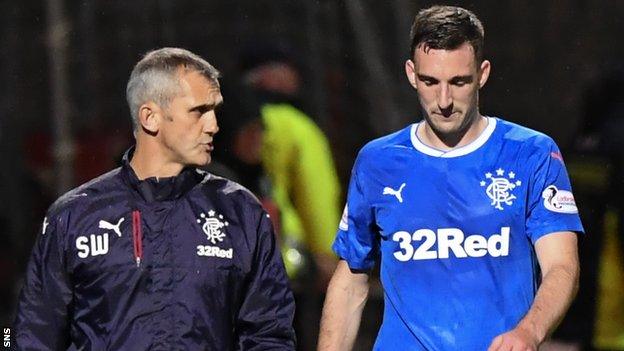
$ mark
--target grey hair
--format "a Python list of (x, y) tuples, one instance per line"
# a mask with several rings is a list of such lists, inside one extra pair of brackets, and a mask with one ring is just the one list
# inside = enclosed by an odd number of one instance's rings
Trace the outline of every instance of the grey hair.
[(161, 48), (147, 53), (134, 67), (127, 84), (126, 97), (132, 118), (133, 128), (135, 132), (139, 129), (138, 116), (140, 106), (149, 101), (153, 101), (161, 107), (166, 108), (173, 98), (179, 93), (181, 88), (178, 73), (180, 69), (199, 72), (212, 83), (218, 86), (219, 71), (201, 57), (187, 50), (179, 48)]

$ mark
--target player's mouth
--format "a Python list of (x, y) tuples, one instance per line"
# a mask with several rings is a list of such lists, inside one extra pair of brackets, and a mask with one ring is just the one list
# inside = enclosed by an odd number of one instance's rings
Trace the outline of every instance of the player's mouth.
[(458, 116), (460, 113), (459, 111), (445, 112), (438, 111), (434, 111), (433, 114), (441, 117), (447, 119), (449, 118)]

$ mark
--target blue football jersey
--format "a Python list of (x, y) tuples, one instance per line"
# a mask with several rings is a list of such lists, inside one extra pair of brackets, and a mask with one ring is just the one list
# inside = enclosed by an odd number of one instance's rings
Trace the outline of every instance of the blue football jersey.
[(488, 117), (488, 125), (478, 138), (468, 145), (446, 152), (429, 147), (418, 139), (416, 132), (421, 124), (414, 124), (395, 133), (370, 142), (359, 153), (352, 172), (347, 201), (333, 249), (352, 269), (369, 270), (379, 258), (385, 307), (383, 321), (374, 349), (418, 350), (485, 350), (495, 336), (514, 328), (531, 307), (539, 282), (539, 268), (534, 250), (534, 243), (543, 236), (560, 231), (583, 231), (562, 157), (554, 141), (546, 135), (500, 119)]

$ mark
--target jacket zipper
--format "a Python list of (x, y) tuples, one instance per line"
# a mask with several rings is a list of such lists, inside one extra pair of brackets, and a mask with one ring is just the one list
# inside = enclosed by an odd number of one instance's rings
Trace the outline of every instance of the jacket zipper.
[(134, 255), (137, 267), (139, 267), (143, 256), (142, 245), (142, 238), (141, 219), (141, 215), (139, 210), (135, 210), (132, 212), (133, 226), (133, 233)]

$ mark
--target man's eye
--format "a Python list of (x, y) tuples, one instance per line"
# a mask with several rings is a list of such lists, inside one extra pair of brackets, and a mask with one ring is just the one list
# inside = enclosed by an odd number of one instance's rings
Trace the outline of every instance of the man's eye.
[(451, 84), (458, 87), (462, 87), (470, 84), (473, 83), (473, 79), (469, 77), (467, 78), (458, 78), (450, 81)]
[(425, 81), (427, 80), (423, 81), (426, 86), (431, 86), (435, 84), (435, 83), (431, 81)]

